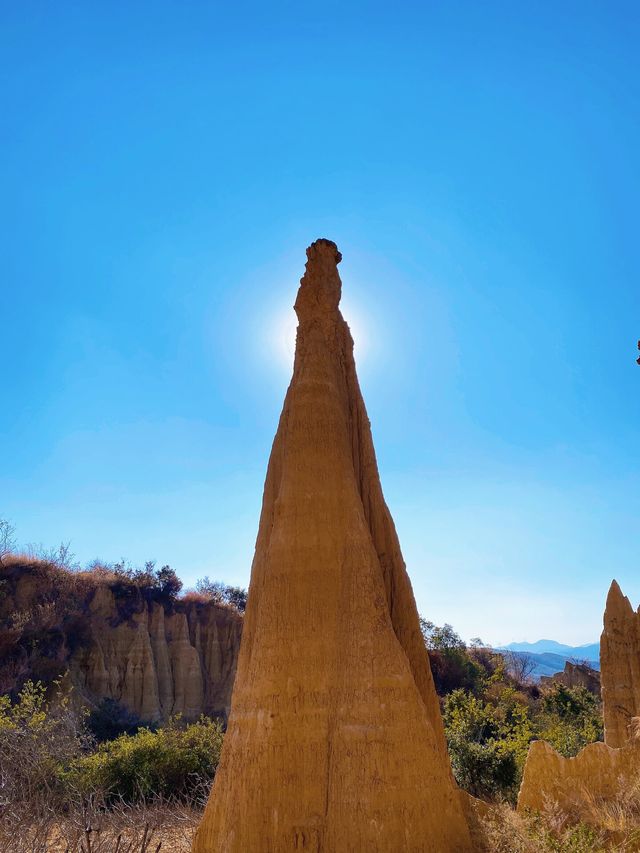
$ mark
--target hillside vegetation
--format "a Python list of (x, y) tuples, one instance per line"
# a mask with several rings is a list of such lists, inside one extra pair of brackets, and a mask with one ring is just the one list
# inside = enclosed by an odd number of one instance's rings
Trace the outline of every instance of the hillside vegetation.
[(95, 641), (92, 622), (91, 604), (99, 590), (108, 590), (114, 605), (109, 617), (108, 629), (134, 623), (137, 616), (154, 605), (160, 605), (167, 615), (212, 607), (236, 616), (244, 611), (247, 591), (203, 578), (194, 590), (183, 591), (183, 585), (174, 570), (167, 565), (157, 568), (154, 562), (147, 562), (143, 568), (134, 568), (123, 561), (111, 564), (95, 562), (84, 569), (70, 564), (65, 550), (59, 553), (42, 557), (6, 553), (0, 561), (0, 691), (14, 694), (28, 679), (49, 685), (67, 673), (70, 661)]
[(602, 711), (599, 697), (582, 687), (569, 687), (557, 681), (541, 688), (522, 670), (520, 658), (512, 659), (483, 646), (480, 640), (468, 647), (448, 624), (440, 628), (422, 619), (422, 628), (429, 654), (436, 689), (441, 698), (444, 723), (453, 771), (460, 786), (476, 797), (515, 803), (530, 742), (535, 739), (546, 740), (565, 757), (574, 756), (586, 745), (603, 737)]

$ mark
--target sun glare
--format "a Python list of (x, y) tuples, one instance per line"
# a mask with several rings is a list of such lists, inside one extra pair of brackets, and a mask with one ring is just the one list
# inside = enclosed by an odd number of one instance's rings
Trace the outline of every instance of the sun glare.
[[(293, 366), (295, 352), (297, 325), (297, 317), (292, 307), (284, 306), (274, 310), (271, 321), (268, 325), (269, 330), (268, 339), (266, 345), (268, 353), (279, 370), (284, 370), (290, 373)], [(342, 314), (349, 326), (354, 342), (354, 352), (359, 368), (366, 362), (369, 352), (369, 337), (367, 333), (368, 325), (363, 319), (363, 315), (351, 301), (343, 300), (341, 307)]]

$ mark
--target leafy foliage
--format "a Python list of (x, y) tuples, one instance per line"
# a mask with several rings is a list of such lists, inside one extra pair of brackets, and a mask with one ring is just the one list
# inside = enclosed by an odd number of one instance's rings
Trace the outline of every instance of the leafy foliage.
[(482, 797), (515, 796), (520, 779), (519, 771), (524, 761), (533, 732), (528, 710), (512, 688), (507, 687), (502, 690), (497, 701), (493, 703), (477, 697), (461, 689), (456, 690), (445, 699), (444, 722), (454, 774), (460, 785), (474, 795)]
[(12, 703), (8, 695), (0, 695), (0, 775), (3, 781), (2, 796), (5, 801), (13, 803), (21, 800), (38, 798), (43, 801), (54, 802), (60, 797), (59, 782), (63, 768), (80, 752), (88, 747), (89, 742), (78, 714), (71, 708), (68, 696), (60, 695), (55, 703), (47, 703), (45, 686), (28, 681), (19, 693), (16, 702)]
[[(109, 801), (120, 800), (128, 803), (156, 797), (186, 799), (210, 784), (219, 760), (223, 737), (222, 723), (203, 716), (194, 723), (184, 724), (179, 716), (155, 731), (150, 728), (139, 728), (134, 734), (126, 733), (96, 745), (85, 724), (84, 716), (73, 711), (68, 696), (59, 694), (55, 701), (47, 702), (45, 687), (39, 683), (27, 682), (14, 703), (7, 694), (0, 697), (0, 777), (3, 781), (2, 798), (13, 803), (36, 800), (45, 807), (58, 806), (73, 792), (81, 796), (100, 796)], [(123, 709), (104, 706), (103, 721), (109, 710), (121, 713)], [(113, 724), (128, 722), (122, 714), (114, 717)], [(103, 735), (108, 734), (104, 725), (99, 731)]]
[(219, 581), (211, 581), (207, 575), (196, 582), (196, 591), (218, 604), (228, 605), (232, 606), (241, 613), (245, 612), (247, 600), (247, 590), (236, 586), (231, 586)]
[(122, 599), (129, 597), (136, 598), (140, 593), (145, 599), (170, 603), (176, 600), (183, 586), (175, 571), (168, 565), (164, 565), (159, 569), (155, 568), (155, 561), (147, 561), (143, 569), (130, 567), (125, 561), (121, 560), (109, 567), (114, 576), (113, 580), (109, 585), (116, 596)]
[(449, 624), (437, 628), (433, 623), (421, 618), (420, 623), (421, 629), (429, 654), (432, 673), (436, 690), (440, 695), (444, 695), (458, 688), (463, 688), (467, 690), (474, 690), (484, 674), (482, 668), (468, 653), (465, 644)]
[(478, 639), (468, 648), (449, 624), (439, 627), (421, 618), (421, 627), (429, 654), (436, 690), (443, 698), (443, 717), (453, 771), (459, 784), (475, 796), (515, 801), (530, 742), (534, 739), (545, 739), (564, 756), (572, 756), (589, 743), (603, 738), (600, 701), (584, 687), (570, 688), (555, 682), (542, 690), (530, 682), (526, 669), (515, 669), (504, 656), (482, 646)]
[(82, 791), (103, 790), (109, 799), (119, 799), (130, 802), (155, 796), (172, 797), (187, 797), (198, 787), (212, 780), (219, 760), (223, 737), (223, 731), (221, 723), (202, 716), (197, 722), (183, 726), (179, 718), (175, 718), (166, 726), (157, 730), (141, 729), (134, 735), (125, 734), (101, 744), (95, 752), (77, 759), (69, 769), (69, 780)]
[(583, 687), (570, 688), (555, 682), (542, 698), (542, 709), (538, 722), (538, 737), (549, 742), (556, 750), (566, 757), (573, 756), (589, 743), (603, 739), (603, 723), (598, 701), (595, 696)]

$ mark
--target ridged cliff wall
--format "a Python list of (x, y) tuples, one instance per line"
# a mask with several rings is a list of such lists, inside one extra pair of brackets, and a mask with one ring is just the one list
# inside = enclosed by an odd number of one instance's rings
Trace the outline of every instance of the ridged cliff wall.
[(99, 587), (89, 605), (90, 643), (78, 649), (70, 658), (70, 672), (72, 681), (84, 696), (113, 698), (145, 720), (165, 720), (178, 713), (192, 720), (203, 713), (213, 716), (227, 716), (236, 668), (242, 625), (241, 617), (229, 609), (210, 604), (198, 605), (191, 603), (168, 609), (158, 602), (147, 603), (125, 620), (119, 621), (117, 603), (112, 591)]
[(91, 708), (104, 699), (113, 699), (145, 721), (164, 721), (176, 713), (192, 720), (202, 714), (228, 717), (244, 618), (235, 608), (210, 601), (161, 599), (132, 584), (117, 582), (110, 584), (88, 572), (78, 574), (64, 571), (43, 561), (31, 561), (14, 558), (0, 567), (0, 693), (17, 689), (28, 678), (49, 683), (62, 676), (73, 686), (75, 698)]

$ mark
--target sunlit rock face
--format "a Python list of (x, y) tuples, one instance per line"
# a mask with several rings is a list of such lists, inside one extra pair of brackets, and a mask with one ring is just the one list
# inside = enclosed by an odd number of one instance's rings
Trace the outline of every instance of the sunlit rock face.
[(460, 794), (452, 780), (441, 718), (411, 587), (392, 520), (382, 494), (368, 418), (356, 377), (351, 334), (339, 310), (341, 284), (337, 269), (341, 256), (333, 242), (319, 239), (307, 249), (308, 261), (295, 306), (299, 321), (294, 369), (269, 461), (231, 713), (218, 773), (194, 847), (195, 853), (254, 853), (301, 850), (333, 852), (342, 851), (466, 851), (472, 848)]
[(601, 681), (606, 743), (589, 744), (574, 758), (564, 758), (545, 742), (537, 741), (531, 744), (525, 766), (518, 802), (518, 810), (542, 810), (546, 803), (555, 802), (566, 811), (587, 817), (592, 804), (599, 800), (616, 800), (640, 772), (640, 651), (640, 619), (614, 579), (608, 594), (604, 616), (604, 627), (600, 642)]
[(597, 801), (617, 800), (628, 786), (637, 779), (640, 768), (640, 741), (634, 737), (627, 742), (623, 748), (614, 749), (601, 742), (588, 745), (575, 757), (565, 758), (544, 741), (534, 741), (529, 749), (518, 799), (518, 811), (530, 810), (541, 811), (550, 804), (557, 804), (564, 812), (588, 819), (590, 810)]
[(139, 601), (133, 610), (124, 617), (112, 592), (107, 587), (98, 587), (90, 602), (87, 617), (88, 642), (76, 650), (69, 660), (69, 670), (73, 684), (89, 705), (106, 698), (114, 699), (145, 721), (165, 721), (177, 714), (193, 720), (203, 713), (213, 716), (227, 717), (242, 632), (242, 617), (234, 611), (212, 604), (200, 605), (188, 603), (166, 608), (160, 603)]
[[(0, 650), (0, 692), (18, 691), (26, 679), (52, 684), (58, 681), (72, 688), (71, 700), (79, 707), (96, 708), (104, 700), (113, 700), (145, 722), (164, 722), (178, 713), (191, 720), (203, 714), (224, 718), (228, 717), (243, 624), (242, 615), (234, 608), (211, 600), (158, 598), (134, 583), (126, 585), (92, 572), (71, 573), (47, 561), (16, 555), (0, 566), (0, 630), (4, 641)], [(28, 641), (29, 633), (15, 629), (16, 620), (36, 626), (38, 642)]]
[(629, 723), (632, 718), (640, 715), (640, 611), (634, 611), (628, 599), (614, 579), (608, 594), (604, 616), (604, 627), (600, 642), (602, 695), (605, 730), (605, 742), (610, 746), (616, 748), (624, 746), (629, 736)]
[(599, 672), (593, 669), (589, 665), (566, 661), (564, 670), (551, 676), (540, 676), (540, 683), (542, 686), (551, 685), (555, 682), (570, 687), (583, 687), (595, 695), (600, 695), (601, 689)]

